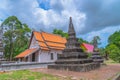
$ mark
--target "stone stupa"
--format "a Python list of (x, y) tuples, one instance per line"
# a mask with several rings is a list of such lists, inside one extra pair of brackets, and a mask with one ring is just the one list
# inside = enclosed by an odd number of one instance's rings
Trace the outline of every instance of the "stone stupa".
[(74, 27), (72, 22), (72, 18), (70, 17), (69, 29), (68, 32), (69, 38), (67, 39), (66, 48), (63, 50), (63, 54), (59, 54), (58, 56), (58, 60), (54, 62), (56, 63), (53, 65), (48, 65), (48, 68), (51, 69), (65, 70), (72, 71), (79, 71), (77, 72), (84, 71), (88, 71), (93, 70), (100, 67), (100, 64), (98, 63), (94, 63), (92, 59), (88, 59), (87, 57), (88, 57), (86, 53), (84, 53), (82, 49), (80, 47), (80, 42), (79, 44), (77, 37), (76, 39), (76, 35)]
[(4, 61), (4, 50), (2, 40), (2, 29), (0, 27), (0, 61)]
[(94, 49), (92, 53), (92, 56), (91, 57), (95, 63), (103, 63), (104, 61), (103, 57), (100, 55), (100, 52), (97, 45), (98, 44), (96, 36), (95, 36), (93, 41)]

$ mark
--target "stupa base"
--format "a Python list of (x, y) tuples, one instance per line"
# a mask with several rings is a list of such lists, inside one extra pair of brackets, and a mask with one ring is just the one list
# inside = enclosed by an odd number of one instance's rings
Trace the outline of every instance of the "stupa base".
[(85, 64), (60, 64), (50, 65), (49, 64), (48, 69), (51, 69), (62, 70), (71, 71), (81, 72), (85, 72), (89, 71), (94, 70), (100, 67), (100, 64), (96, 63), (87, 63)]

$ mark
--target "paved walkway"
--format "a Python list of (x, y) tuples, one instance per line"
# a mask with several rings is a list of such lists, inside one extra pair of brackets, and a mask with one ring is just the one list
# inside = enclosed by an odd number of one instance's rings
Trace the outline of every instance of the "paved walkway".
[(65, 77), (63, 78), (69, 77), (73, 80), (81, 80), (79, 79), (84, 80), (106, 80), (111, 79), (118, 73), (120, 73), (120, 64), (110, 64), (106, 66), (104, 66), (96, 70), (91, 71), (87, 72), (80, 72), (66, 71), (57, 70), (49, 69), (33, 69), (32, 71), (40, 72), (48, 74), (57, 75), (55, 76)]

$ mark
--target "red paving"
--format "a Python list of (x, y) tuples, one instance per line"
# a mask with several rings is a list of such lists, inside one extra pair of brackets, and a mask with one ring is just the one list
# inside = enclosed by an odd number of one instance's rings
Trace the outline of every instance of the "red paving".
[(70, 77), (75, 79), (73, 80), (81, 80), (79, 79), (88, 80), (107, 80), (112, 78), (118, 73), (120, 73), (120, 64), (110, 64), (106, 66), (103, 66), (100, 68), (99, 69), (87, 72), (80, 72), (66, 71), (59, 70), (47, 69), (33, 69), (32, 71), (40, 72), (48, 74), (50, 74), (62, 77)]

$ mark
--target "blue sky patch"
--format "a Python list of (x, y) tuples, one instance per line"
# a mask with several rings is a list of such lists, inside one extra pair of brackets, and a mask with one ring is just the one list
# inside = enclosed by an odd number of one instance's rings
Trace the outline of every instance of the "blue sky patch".
[(50, 0), (37, 0), (39, 4), (39, 7), (45, 10), (49, 10), (50, 8)]

